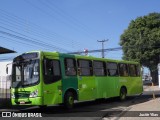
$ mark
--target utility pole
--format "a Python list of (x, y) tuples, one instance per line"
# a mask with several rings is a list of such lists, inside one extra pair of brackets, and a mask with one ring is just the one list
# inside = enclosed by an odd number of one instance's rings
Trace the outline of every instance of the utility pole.
[(106, 57), (104, 55), (104, 42), (107, 42), (108, 40), (109, 39), (105, 40), (106, 39), (102, 40), (97, 40), (97, 42), (101, 42), (102, 44), (102, 58)]

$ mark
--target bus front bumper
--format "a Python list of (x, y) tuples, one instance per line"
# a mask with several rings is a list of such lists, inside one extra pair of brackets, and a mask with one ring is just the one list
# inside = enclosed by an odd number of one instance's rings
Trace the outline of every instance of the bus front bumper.
[(12, 105), (42, 105), (42, 97), (37, 97), (33, 98), (12, 98), (11, 101)]

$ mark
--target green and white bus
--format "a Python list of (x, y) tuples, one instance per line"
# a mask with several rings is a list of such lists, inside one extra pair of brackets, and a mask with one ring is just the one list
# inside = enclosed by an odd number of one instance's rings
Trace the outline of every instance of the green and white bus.
[(66, 54), (55, 52), (35, 51), (31, 51), (33, 52), (28, 52), (20, 55), (13, 59), (12, 75), (11, 94), (11, 99), (12, 105), (37, 105), (41, 107), (51, 105), (59, 104), (63, 103), (67, 108), (72, 108), (74, 104), (75, 100), (78, 101), (94, 100), (102, 98), (107, 98), (119, 96), (122, 101), (126, 98), (126, 95), (133, 95), (143, 93), (142, 76), (141, 78), (140, 64), (136, 62), (115, 60), (86, 56)]

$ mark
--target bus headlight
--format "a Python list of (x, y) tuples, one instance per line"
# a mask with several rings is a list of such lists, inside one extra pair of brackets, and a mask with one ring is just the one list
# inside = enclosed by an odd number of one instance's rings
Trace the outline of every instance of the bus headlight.
[(31, 92), (29, 97), (37, 97), (38, 95), (38, 90), (33, 91), (32, 94)]

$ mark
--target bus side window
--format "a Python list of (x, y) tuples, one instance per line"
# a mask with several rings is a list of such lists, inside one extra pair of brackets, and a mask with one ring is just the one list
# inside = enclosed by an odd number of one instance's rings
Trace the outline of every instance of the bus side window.
[(129, 65), (129, 70), (130, 76), (134, 77), (137, 76), (137, 72), (136, 67), (137, 69), (136, 65), (132, 64)]
[(136, 76), (140, 76), (141, 72), (140, 71), (140, 66), (138, 65), (134, 66), (136, 67)]
[(117, 63), (109, 62), (107, 62), (106, 65), (108, 76), (118, 76), (118, 68)]
[(53, 75), (53, 65), (52, 60), (47, 59), (46, 58), (44, 62), (45, 70), (45, 75), (50, 76), (48, 75)]
[(78, 60), (78, 72), (80, 76), (92, 76), (93, 74), (93, 73), (92, 70), (93, 72), (92, 67), (92, 61), (88, 60)]
[(66, 58), (65, 61), (65, 74), (68, 76), (73, 76), (77, 74), (76, 71), (76, 64), (75, 59), (70, 58)]
[(119, 63), (119, 72), (120, 76), (128, 76), (129, 75), (128, 72), (128, 65), (123, 63)]
[(57, 81), (61, 79), (61, 75), (60, 66), (59, 60), (57, 60), (45, 59), (44, 62), (44, 67), (45, 69), (44, 74), (45, 72), (44, 77), (44, 83), (46, 84), (50, 84)]
[(106, 72), (105, 71), (105, 66), (104, 62), (100, 61), (93, 61), (93, 65), (94, 75), (97, 76), (105, 76)]

